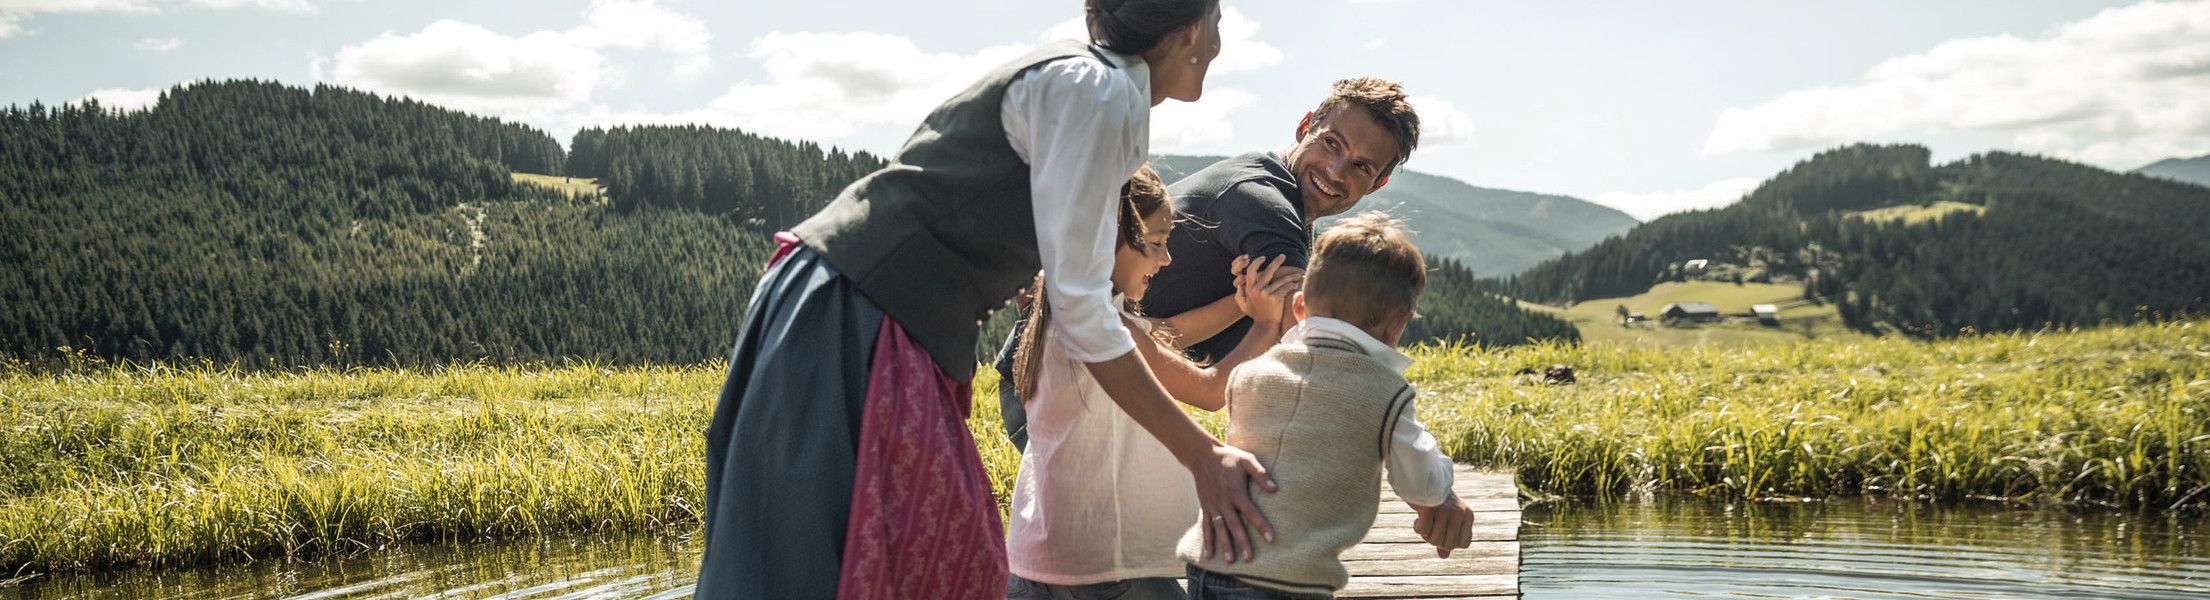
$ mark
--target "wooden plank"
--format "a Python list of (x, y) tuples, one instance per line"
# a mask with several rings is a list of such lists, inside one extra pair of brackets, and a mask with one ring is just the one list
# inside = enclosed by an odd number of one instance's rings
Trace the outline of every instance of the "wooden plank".
[[(1461, 500), (1476, 512), (1509, 512), (1516, 513), (1520, 511), (1519, 501), (1515, 498), (1483, 498), (1469, 499), (1461, 497)], [(1413, 514), (1413, 509), (1404, 501), (1392, 495), (1386, 495), (1381, 498), (1380, 514)]]
[(1518, 576), (1515, 569), (1511, 574), (1353, 577), (1338, 598), (1427, 598), (1457, 596), (1512, 596), (1518, 594)]
[(1479, 472), (1460, 466), (1454, 475), (1454, 492), (1476, 512), (1472, 547), (1454, 551), (1449, 559), (1435, 557), (1434, 549), (1411, 531), (1416, 514), (1383, 483), (1379, 491), (1381, 501), (1374, 525), (1367, 538), (1344, 555), (1344, 564), (1353, 577), (1339, 598), (1517, 598), (1518, 590), (1520, 510), (1516, 480), (1512, 474)]
[(1346, 563), (1346, 568), (1350, 568), (1354, 577), (1393, 576), (1511, 575), (1517, 575), (1517, 555), (1480, 558), (1459, 557), (1455, 551), (1450, 559), (1436, 558), (1431, 552), (1426, 558), (1383, 561), (1364, 561), (1357, 563)]
[[(1516, 519), (1510, 522), (1492, 521), (1476, 521), (1471, 532), (1473, 541), (1512, 541), (1517, 540), (1519, 525)], [(1405, 543), (1422, 542), (1421, 538), (1408, 526), (1396, 528), (1374, 528), (1361, 543)]]
[[(1462, 466), (1454, 470), (1453, 488), (1463, 499), (1497, 497), (1517, 497), (1518, 493), (1515, 475), (1505, 473), (1494, 473), (1473, 471)], [(1380, 489), (1385, 495), (1393, 494), (1392, 488), (1384, 477)]]
[[(1520, 521), (1519, 511), (1494, 511), (1480, 512), (1476, 511), (1474, 525), (1477, 530), (1486, 525), (1512, 524), (1516, 526)], [(1403, 513), (1383, 513), (1376, 515), (1373, 529), (1389, 528), (1398, 528), (1411, 529), (1418, 515), (1410, 512)]]
[[(1343, 558), (1346, 565), (1366, 561), (1389, 560), (1432, 559), (1436, 557), (1434, 546), (1421, 542), (1407, 542), (1399, 543), (1372, 542), (1361, 544), (1346, 552)], [(1475, 541), (1470, 547), (1454, 551), (1450, 560), (1502, 557), (1518, 557), (1520, 549), (1518, 541)], [(1357, 566), (1349, 566), (1355, 575), (1358, 571)]]

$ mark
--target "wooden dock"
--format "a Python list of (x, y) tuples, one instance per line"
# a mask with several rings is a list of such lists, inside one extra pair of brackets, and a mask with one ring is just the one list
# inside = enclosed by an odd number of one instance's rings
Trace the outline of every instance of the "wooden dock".
[(1477, 511), (1471, 547), (1453, 552), (1449, 559), (1437, 558), (1433, 547), (1423, 542), (1413, 530), (1414, 512), (1383, 483), (1378, 517), (1368, 537), (1344, 556), (1351, 578), (1340, 598), (1518, 598), (1520, 508), (1516, 482), (1512, 474), (1476, 471), (1460, 465), (1456, 473), (1454, 488), (1460, 498)]

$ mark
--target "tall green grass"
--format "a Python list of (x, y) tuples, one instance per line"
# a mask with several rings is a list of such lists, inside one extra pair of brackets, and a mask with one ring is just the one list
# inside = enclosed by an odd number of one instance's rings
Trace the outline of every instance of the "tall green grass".
[(0, 470), (0, 567), (54, 570), (339, 552), (419, 539), (528, 535), (550, 531), (648, 527), (696, 523), (700, 515), (702, 434), (719, 367), (606, 369), (589, 366), (529, 370), (474, 366), (423, 372), (388, 370), (257, 374), (211, 369), (109, 367), (101, 371), (47, 375), (12, 373), (0, 379)]
[[(1421, 413), (1454, 457), (1515, 468), (1525, 484), (1548, 492), (1597, 495), (1647, 491), (1678, 491), (1748, 498), (1871, 494), (1934, 500), (1994, 498), (2171, 510), (2210, 502), (2210, 333), (2203, 323), (2184, 321), (2083, 331), (1986, 335), (1930, 344), (1898, 338), (1804, 343), (1746, 349), (1665, 351), (1616, 347), (1537, 347), (1490, 355), (1440, 348), (1420, 352), (1412, 377), (1424, 390)], [(1520, 381), (1509, 375), (1520, 368), (1556, 363), (1576, 367), (1580, 384), (1554, 387)]]
[[(700, 516), (703, 433), (724, 370), (718, 363), (683, 367), (457, 367), (425, 371), (385, 370), (242, 372), (212, 367), (137, 367), (94, 364), (52, 373), (0, 367), (0, 565), (8, 573), (323, 554), (429, 539), (525, 536), (557, 531), (694, 527)], [(2210, 325), (2183, 321), (2086, 331), (1991, 335), (1934, 343), (1897, 339), (1807, 342), (1750, 349), (1669, 351), (1617, 347), (1429, 348), (1413, 350), (1420, 416), (1459, 460), (1514, 470), (1529, 487), (1549, 493), (1603, 495), (1658, 491), (1751, 498), (1870, 494), (1936, 500), (1983, 497), (2158, 510), (2210, 504)], [(1001, 505), (1020, 459), (1000, 433), (995, 380), (983, 368), (969, 424)], [(1553, 363), (1573, 365), (1582, 383), (1553, 387), (1519, 380), (1513, 372)], [(1217, 432), (1220, 415), (1201, 416)]]

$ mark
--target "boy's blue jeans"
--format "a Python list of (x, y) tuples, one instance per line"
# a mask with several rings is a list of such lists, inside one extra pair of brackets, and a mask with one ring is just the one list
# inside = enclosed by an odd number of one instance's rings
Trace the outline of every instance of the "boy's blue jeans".
[(1210, 572), (1193, 565), (1187, 565), (1188, 595), (1191, 600), (1331, 600), (1333, 595), (1290, 593), (1247, 585), (1231, 576)]

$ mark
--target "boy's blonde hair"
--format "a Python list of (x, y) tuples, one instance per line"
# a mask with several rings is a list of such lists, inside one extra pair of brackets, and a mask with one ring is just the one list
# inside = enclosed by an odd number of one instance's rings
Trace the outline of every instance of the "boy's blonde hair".
[(1415, 309), (1426, 282), (1425, 258), (1411, 240), (1401, 221), (1382, 212), (1368, 211), (1342, 219), (1319, 235), (1304, 287), (1307, 308), (1316, 315), (1336, 318), (1361, 327), (1377, 327), (1400, 315)]

